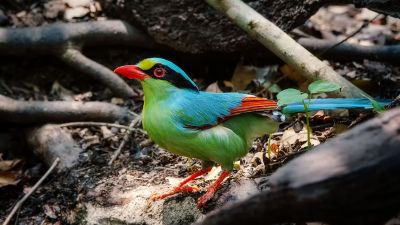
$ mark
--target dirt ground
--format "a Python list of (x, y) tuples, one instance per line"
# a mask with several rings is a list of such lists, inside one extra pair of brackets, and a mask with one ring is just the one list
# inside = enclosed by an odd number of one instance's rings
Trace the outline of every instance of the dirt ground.
[[(85, 126), (65, 128), (83, 150), (77, 165), (70, 169), (52, 174), (46, 181), (24, 204), (17, 214), (15, 224), (188, 224), (200, 219), (208, 212), (218, 207), (245, 198), (266, 188), (264, 175), (268, 175), (289, 160), (305, 151), (304, 115), (299, 115), (293, 129), (286, 124), (274, 135), (272, 155), (268, 155), (266, 147), (267, 137), (256, 139), (248, 155), (240, 160), (240, 169), (225, 183), (207, 209), (199, 211), (196, 207), (196, 199), (200, 194), (182, 194), (157, 202), (151, 202), (147, 199), (154, 193), (166, 189), (181, 179), (201, 168), (200, 161), (174, 155), (158, 147), (140, 130), (133, 132), (118, 158), (109, 167), (108, 162), (123, 139), (125, 129), (111, 127)], [(134, 81), (127, 81), (137, 89), (137, 97), (130, 99), (117, 98), (99, 83), (76, 72), (56, 59), (43, 57), (28, 56), (23, 58), (11, 57), (2, 57), (0, 69), (0, 93), (15, 99), (36, 100), (65, 100), (86, 101), (93, 100), (109, 102), (129, 108), (133, 112), (140, 113), (143, 104), (142, 93)], [(136, 62), (142, 58), (157, 55), (172, 59), (194, 77), (202, 89), (225, 91), (235, 89), (235, 82), (230, 79), (241, 60), (248, 66), (252, 66), (257, 71), (269, 71), (260, 78), (256, 76), (250, 80), (242, 91), (269, 97), (275, 94), (271, 91), (265, 91), (259, 80), (271, 80), (281, 88), (304, 85), (286, 78), (278, 80), (281, 75), (289, 76), (280, 63), (271, 65), (257, 57), (242, 59), (230, 56), (217, 61), (204, 56), (143, 50), (106, 47), (102, 49), (85, 49), (85, 55), (110, 68)], [(58, 21), (71, 22), (106, 19), (106, 15), (98, 8), (70, 19), (65, 12), (78, 8), (69, 6), (61, 1), (9, 1), (0, 7), (0, 26), (7, 27), (37, 26)], [(400, 92), (400, 66), (381, 62), (365, 60), (360, 62), (329, 62), (337, 71), (374, 96), (382, 98), (396, 98)], [(345, 37), (364, 22), (375, 16), (372, 12), (347, 6), (336, 6), (322, 9), (298, 30), (329, 38), (340, 38)], [(45, 164), (27, 149), (13, 152), (4, 152), (0, 149), (0, 160), (11, 160), (22, 159), (21, 165), (13, 170), (21, 175), (18, 183), (0, 187), (0, 221), (4, 220), (17, 200), (27, 192), (46, 170)], [(354, 125), (372, 116), (372, 112), (348, 111), (329, 114), (320, 112), (311, 118), (314, 144), (319, 144)], [(379, 15), (375, 21), (353, 37), (351, 41), (367, 45), (396, 43), (400, 42), (400, 20)], [(203, 190), (217, 178), (213, 175), (192, 182)], [(3, 130), (12, 132), (19, 129), (7, 125)]]

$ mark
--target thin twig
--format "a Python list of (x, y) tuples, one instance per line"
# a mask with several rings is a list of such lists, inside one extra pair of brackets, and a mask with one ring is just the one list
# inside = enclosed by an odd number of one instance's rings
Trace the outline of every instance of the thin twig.
[(362, 26), (361, 26), (350, 34), (345, 38), (342, 40), (336, 43), (330, 47), (315, 55), (319, 56), (317, 57), (322, 57), (324, 54), (333, 49), (342, 44), (348, 40), (353, 37), (361, 31), (377, 18), (382, 14), (377, 14), (375, 17), (368, 21), (363, 23)]
[(10, 213), (6, 219), (3, 223), (3, 225), (8, 225), (12, 218), (15, 214), (21, 207), (24, 202), (28, 199), (30, 195), (32, 195), (41, 184), (49, 175), (56, 167), (60, 160), (59, 158), (56, 158), (52, 165), (51, 166), (47, 171), (36, 183), (31, 189), (22, 199), (17, 202)]
[(129, 126), (130, 129), (127, 129), (124, 136), (122, 141), (119, 146), (117, 150), (115, 150), (109, 162), (108, 161), (108, 165), (112, 165), (113, 161), (117, 158), (120, 153), (122, 149), (125, 145), (128, 140), (129, 136), (131, 133), (131, 128), (139, 121), (141, 117), (139, 116), (136, 117), (136, 118), (132, 120)]
[[(133, 127), (123, 125), (110, 123), (98, 122), (71, 122), (69, 123), (65, 123), (57, 125), (60, 127), (76, 127), (93, 126), (103, 126), (119, 128), (128, 130), (133, 131), (142, 130), (138, 128), (131, 128)], [(132, 120), (135, 121), (136, 119)]]

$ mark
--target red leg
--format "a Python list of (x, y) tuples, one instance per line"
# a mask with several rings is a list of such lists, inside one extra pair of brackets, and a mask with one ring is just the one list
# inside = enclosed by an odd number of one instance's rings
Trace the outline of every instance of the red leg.
[(150, 197), (152, 201), (153, 200), (159, 200), (167, 197), (180, 192), (196, 192), (200, 190), (198, 188), (185, 185), (186, 184), (190, 181), (198, 177), (207, 173), (211, 170), (211, 167), (209, 167), (198, 171), (186, 178), (175, 187), (165, 193), (159, 194), (155, 194)]
[(197, 202), (197, 208), (206, 207), (206, 202), (207, 202), (212, 199), (218, 189), (223, 181), (224, 181), (224, 179), (230, 175), (230, 171), (223, 171), (218, 179), (213, 183), (205, 194), (199, 198)]

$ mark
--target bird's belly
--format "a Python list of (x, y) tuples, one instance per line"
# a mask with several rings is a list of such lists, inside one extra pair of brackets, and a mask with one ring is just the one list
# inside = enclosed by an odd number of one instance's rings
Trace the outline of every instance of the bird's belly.
[(156, 143), (167, 150), (176, 154), (188, 157), (201, 159), (205, 161), (212, 161), (217, 163), (228, 169), (232, 167), (234, 161), (243, 156), (247, 153), (249, 147), (244, 138), (240, 137), (227, 127), (220, 125), (204, 130), (196, 130), (179, 127), (173, 121), (169, 121), (165, 119), (160, 122), (156, 122), (153, 117), (153, 120), (144, 119), (143, 124), (144, 128), (148, 133), (151, 139)]

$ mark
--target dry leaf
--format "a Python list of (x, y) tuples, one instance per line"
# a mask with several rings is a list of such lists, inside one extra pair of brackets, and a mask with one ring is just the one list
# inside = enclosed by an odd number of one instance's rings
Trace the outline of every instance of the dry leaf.
[(108, 139), (108, 138), (113, 136), (114, 135), (110, 129), (109, 129), (105, 126), (101, 126), (101, 128), (100, 126), (103, 138)]
[(255, 80), (256, 75), (256, 71), (255, 67), (251, 66), (246, 66), (241, 63), (243, 62), (240, 62), (236, 67), (233, 74), (231, 81), (232, 82), (235, 89), (236, 90), (245, 90), (247, 86), (251, 83), (254, 78)]
[(206, 92), (211, 92), (222, 93), (222, 91), (219, 87), (217, 82), (215, 82), (211, 84), (206, 88)]
[(234, 164), (233, 168), (237, 170), (240, 170), (241, 166), (240, 168), (240, 161), (235, 161)]
[[(282, 136), (281, 141), (282, 145), (288, 146), (292, 146), (298, 143), (302, 143), (307, 142), (307, 131), (305, 126), (300, 132), (296, 133), (292, 127), (290, 127), (290, 128), (284, 131)], [(312, 134), (311, 135), (311, 144), (315, 146), (319, 144), (320, 144), (319, 140)]]
[(93, 95), (93, 93), (89, 91), (90, 92), (86, 92), (81, 94), (74, 95), (74, 100), (77, 101), (83, 101), (87, 100), (86, 101), (90, 100)]
[(111, 99), (111, 103), (117, 105), (123, 105), (124, 104), (124, 100), (121, 98), (114, 97)]
[(55, 95), (62, 100), (69, 101), (73, 101), (74, 99), (74, 93), (70, 90), (67, 89), (61, 85), (58, 81), (54, 81), (51, 88), (51, 93)]
[(20, 180), (20, 172), (8, 171), (10, 172), (0, 172), (0, 188), (5, 186), (12, 185), (16, 185)]
[(222, 170), (221, 166), (217, 166), (219, 167), (213, 167), (212, 169), (204, 178), (205, 181), (216, 180), (219, 176), (219, 175)]
[(255, 166), (261, 165), (265, 166), (264, 159), (264, 152), (256, 152), (253, 157), (251, 161), (252, 165)]
[(335, 123), (333, 127), (334, 129), (335, 134), (338, 134), (346, 132), (349, 129), (347, 125), (338, 123)]
[(13, 168), (18, 165), (21, 161), (22, 160), (17, 159), (15, 160), (4, 160), (0, 161), (0, 172), (3, 172), (11, 170)]
[(288, 65), (286, 64), (280, 68), (281, 73), (285, 75), (290, 79), (296, 82), (298, 86), (303, 86), (304, 83), (308, 83), (306, 78), (305, 78), (302, 76), (295, 70)]

